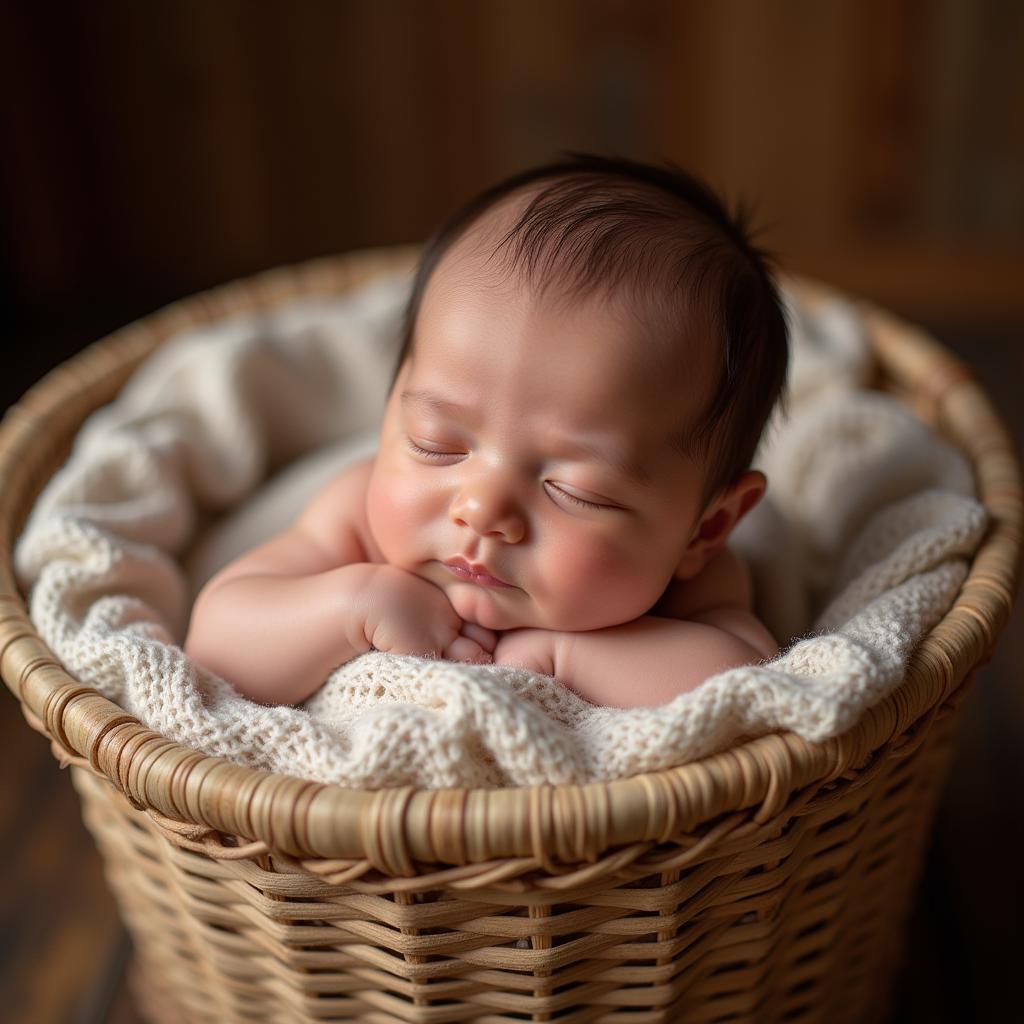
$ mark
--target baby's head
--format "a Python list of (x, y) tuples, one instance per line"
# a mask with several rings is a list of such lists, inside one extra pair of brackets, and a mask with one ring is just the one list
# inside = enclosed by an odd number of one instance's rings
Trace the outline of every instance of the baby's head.
[(405, 341), (387, 406), (367, 500), (370, 528), (385, 559), (442, 587), (463, 619), (499, 630), (530, 626), (561, 630), (590, 630), (629, 621), (650, 610), (672, 579), (697, 575), (765, 490), (764, 475), (749, 469), (762, 429), (784, 385), (788, 336), (777, 292), (760, 254), (707, 188), (679, 169), (582, 156), (514, 177), (484, 192), (440, 229), (424, 251), (407, 312)]

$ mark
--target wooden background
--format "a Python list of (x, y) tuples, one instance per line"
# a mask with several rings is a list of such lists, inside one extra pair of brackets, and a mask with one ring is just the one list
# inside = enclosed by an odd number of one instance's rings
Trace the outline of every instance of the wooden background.
[[(357, 247), (420, 240), (456, 205), (501, 176), (572, 149), (675, 160), (699, 172), (731, 199), (751, 202), (780, 263), (879, 301), (927, 326), (971, 362), (1023, 438), (1021, 340), (1024, 310), (1024, 5), (1014, 0), (418, 0), (199, 0), (58, 2), (0, 4), (0, 323), (4, 324), (0, 410), (44, 372), (99, 335), (184, 294), (277, 264)], [(979, 680), (961, 732), (960, 749), (929, 858), (897, 1020), (960, 1021), (1013, 1017), (1024, 914), (1017, 863), (1021, 856), (1024, 627), (1018, 612), (993, 665)], [(0, 1017), (27, 1022), (88, 1022), (132, 1017), (119, 985), (124, 943), (66, 780), (57, 773), (43, 742), (26, 730), (13, 699), (0, 699), (4, 759), (0, 811), (6, 871), (2, 894)]]

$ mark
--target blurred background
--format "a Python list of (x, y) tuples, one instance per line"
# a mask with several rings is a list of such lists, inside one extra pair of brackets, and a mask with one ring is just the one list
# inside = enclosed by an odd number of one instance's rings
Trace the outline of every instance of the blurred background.
[[(1024, 5), (1014, 0), (451, 0), (230, 0), (15, 2), (0, 3), (0, 262), (0, 321), (3, 325), (0, 411), (53, 366), (94, 339), (180, 296), (272, 266), (358, 247), (418, 241), (472, 193), (508, 174), (574, 149), (680, 163), (701, 174), (731, 201), (749, 201), (780, 264), (879, 302), (925, 326), (972, 365), (1019, 438), (1024, 437)], [(1019, 610), (967, 703), (956, 758), (929, 851), (897, 1001), (896, 1021), (997, 1021), (1017, 1016), (1024, 905), (1017, 869), (1022, 847), (1024, 619)], [(120, 978), (127, 948), (68, 783), (9, 698), (0, 707), (6, 786), (0, 804), (6, 864), (0, 943), (1, 1014), (22, 1022), (134, 1021)]]

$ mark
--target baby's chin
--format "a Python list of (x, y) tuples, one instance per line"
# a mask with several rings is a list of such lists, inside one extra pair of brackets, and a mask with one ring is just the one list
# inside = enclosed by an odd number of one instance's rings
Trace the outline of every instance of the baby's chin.
[(579, 615), (561, 616), (549, 608), (538, 607), (525, 592), (519, 589), (509, 590), (480, 587), (473, 584), (457, 583), (445, 586), (446, 593), (455, 611), (464, 621), (474, 623), (497, 632), (501, 632), (524, 628), (540, 628), (555, 631), (577, 632), (600, 628), (612, 624), (604, 621), (591, 623), (579, 621)]
[(445, 587), (446, 593), (455, 611), (463, 620), (499, 632), (535, 625), (526, 609), (515, 607), (527, 598), (520, 590), (506, 592), (496, 588), (485, 588), (469, 583), (456, 583)]

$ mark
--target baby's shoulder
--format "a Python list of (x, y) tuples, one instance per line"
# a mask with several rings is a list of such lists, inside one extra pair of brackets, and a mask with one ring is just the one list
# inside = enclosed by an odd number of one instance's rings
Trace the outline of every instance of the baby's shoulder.
[(350, 465), (329, 479), (314, 495), (300, 516), (300, 523), (316, 536), (336, 537), (340, 532), (350, 533), (358, 543), (367, 561), (380, 561), (379, 553), (369, 528), (366, 511), (366, 495), (374, 463), (374, 456), (369, 456)]
[(730, 548), (724, 547), (697, 576), (686, 580), (673, 580), (655, 609), (655, 614), (710, 625), (742, 640), (765, 658), (773, 658), (778, 652), (778, 644), (753, 612), (753, 588), (751, 572), (744, 559)]

